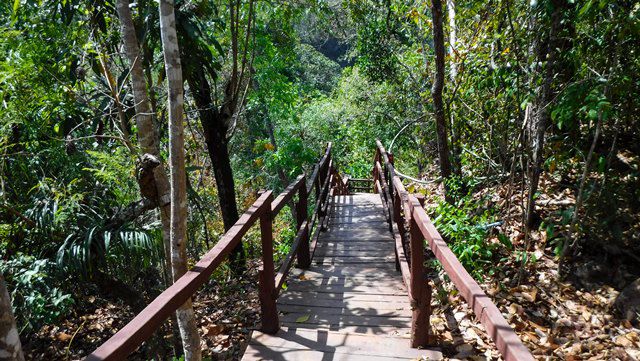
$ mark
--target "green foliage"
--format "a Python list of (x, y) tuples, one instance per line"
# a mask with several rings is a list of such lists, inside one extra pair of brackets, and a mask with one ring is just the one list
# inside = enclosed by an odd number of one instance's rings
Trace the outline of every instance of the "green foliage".
[(324, 93), (330, 93), (337, 84), (339, 75), (341, 71), (340, 66), (335, 62), (329, 59), (310, 45), (306, 44), (299, 44), (295, 50), (298, 62), (296, 68), (298, 78), (303, 87), (309, 92), (320, 91)]
[(393, 136), (393, 128), (389, 127), (390, 120), (397, 116), (396, 99), (392, 93), (392, 87), (386, 83), (377, 83), (369, 80), (361, 74), (358, 68), (347, 68), (343, 72), (337, 87), (331, 97), (319, 97), (314, 101), (308, 104), (301, 115), (301, 122), (304, 126), (307, 139), (312, 139), (314, 144), (322, 143), (319, 139), (332, 139), (334, 143), (335, 158), (342, 172), (354, 177), (369, 177), (372, 165), (371, 153), (376, 139), (380, 139), (386, 144)]
[(40, 259), (22, 254), (17, 254), (7, 261), (0, 262), (0, 270), (11, 286), (12, 298), (12, 304), (19, 328), (21, 332), (30, 332), (36, 330), (44, 324), (50, 324), (57, 321), (68, 312), (74, 301), (70, 294), (65, 294), (60, 285), (63, 277), (57, 270), (55, 263), (45, 259)]
[(500, 244), (488, 242), (489, 230), (489, 225), (495, 222), (495, 210), (486, 208), (484, 199), (473, 199), (470, 192), (463, 195), (459, 193), (463, 189), (471, 189), (469, 182), (454, 178), (450, 185), (451, 189), (458, 193), (457, 201), (453, 204), (440, 200), (433, 211), (436, 216), (433, 222), (439, 231), (446, 239), (450, 248), (458, 258), (462, 264), (475, 278), (480, 279), (486, 275), (487, 271), (492, 272), (495, 267), (495, 261), (505, 249), (509, 251), (514, 248), (507, 236), (499, 233), (497, 237)]

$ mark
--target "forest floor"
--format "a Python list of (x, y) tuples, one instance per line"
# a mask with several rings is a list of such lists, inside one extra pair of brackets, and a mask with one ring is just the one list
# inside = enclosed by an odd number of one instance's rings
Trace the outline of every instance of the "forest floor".
[[(640, 360), (640, 330), (616, 313), (613, 303), (622, 287), (640, 276), (639, 266), (622, 257), (583, 255), (567, 281), (558, 281), (558, 266), (551, 242), (544, 231), (532, 231), (530, 250), (537, 260), (526, 265), (523, 280), (514, 283), (521, 265), (516, 250), (525, 248), (522, 231), (521, 192), (508, 192), (508, 184), (482, 188), (474, 197), (488, 199), (489, 205), (499, 210), (499, 218), (505, 221), (499, 230), (511, 238), (516, 251), (502, 254), (500, 263), (493, 266), (494, 272), (479, 283), (494, 301), (525, 344), (539, 360)], [(226, 276), (223, 282), (212, 282), (199, 291), (194, 300), (205, 357), (214, 360), (236, 360), (241, 357), (251, 330), (258, 327), (259, 319), (255, 265), (251, 264), (245, 277), (238, 279)], [(23, 338), (27, 359), (75, 360), (85, 356), (127, 323), (135, 314), (130, 307), (113, 295), (103, 294), (96, 288), (85, 293), (72, 314), (58, 324), (44, 326), (36, 333)], [(442, 271), (434, 270), (435, 281), (432, 324), (443, 353), (449, 360), (498, 360), (499, 353), (468, 306)], [(564, 208), (573, 205), (572, 193), (550, 178), (544, 177), (541, 183), (541, 194), (538, 200), (542, 220), (559, 216)], [(175, 339), (168, 321), (164, 326), (164, 335), (157, 336), (132, 358), (143, 359), (143, 355), (169, 354)], [(432, 187), (428, 192), (438, 194), (441, 190)], [(498, 242), (497, 237), (490, 236), (489, 242)], [(427, 202), (427, 208), (435, 206)]]
[[(193, 301), (201, 337), (203, 356), (206, 360), (236, 360), (241, 358), (251, 330), (258, 328), (259, 318), (259, 304), (257, 292), (257, 263), (252, 262), (243, 277), (237, 278), (227, 275), (222, 277), (223, 281), (213, 281), (200, 289)], [(128, 304), (112, 293), (102, 292), (96, 288), (87, 292), (84, 296), (76, 295), (79, 301), (71, 314), (55, 325), (45, 325), (38, 332), (22, 338), (26, 360), (80, 360), (97, 348), (131, 320), (136, 314)], [(158, 355), (153, 359), (162, 360), (172, 360), (173, 347), (178, 347), (176, 330), (172, 330), (172, 321), (168, 320), (162, 327), (162, 333), (156, 335), (139, 350), (128, 358), (132, 360), (150, 360), (152, 355)]]
[[(535, 255), (536, 261), (526, 264), (523, 280), (516, 282), (521, 265), (517, 251), (525, 248), (522, 217), (522, 194), (518, 191), (509, 191), (508, 183), (486, 188), (473, 194), (475, 199), (488, 199), (488, 207), (495, 207), (499, 212), (498, 218), (504, 221), (498, 230), (508, 236), (514, 244), (515, 252), (501, 254), (500, 265), (493, 266), (495, 273), (487, 275), (479, 285), (493, 300), (525, 344), (538, 360), (640, 360), (640, 330), (615, 310), (614, 303), (622, 288), (640, 277), (639, 264), (622, 256), (610, 257), (604, 251), (597, 255), (583, 254), (574, 259), (571, 275), (561, 282), (558, 276), (558, 260), (554, 253), (554, 243), (547, 239), (547, 231), (532, 231), (529, 251)], [(453, 359), (492, 360), (498, 359), (499, 353), (482, 326), (464, 300), (455, 290), (454, 286), (440, 270), (437, 276), (440, 290), (447, 296), (438, 298), (433, 311), (432, 324), (446, 355)], [(558, 225), (563, 210), (576, 204), (572, 192), (557, 181), (543, 176), (537, 210), (543, 220), (551, 220)], [(432, 187), (428, 192), (441, 195), (442, 190)], [(490, 237), (489, 242), (499, 243), (497, 237)], [(427, 204), (427, 208), (434, 207), (434, 204)]]

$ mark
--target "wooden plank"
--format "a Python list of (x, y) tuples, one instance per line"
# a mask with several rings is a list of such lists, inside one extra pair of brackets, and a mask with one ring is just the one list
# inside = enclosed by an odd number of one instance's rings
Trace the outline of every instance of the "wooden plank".
[[(282, 327), (296, 328), (294, 327), (316, 330), (323, 330), (338, 331), (348, 333), (357, 333), (369, 335), (375, 335), (396, 336), (407, 337), (407, 343), (409, 342), (410, 332), (410, 328), (402, 328), (394, 326), (379, 326), (375, 327), (359, 326), (352, 326), (339, 324), (333, 325), (325, 325), (305, 323), (297, 323), (283, 322)], [(409, 349), (411, 345), (407, 344), (406, 348)]]
[(411, 309), (411, 304), (407, 296), (380, 297), (376, 295), (380, 299), (366, 300), (356, 300), (355, 297), (347, 295), (347, 299), (334, 299), (327, 297), (318, 297), (313, 300), (300, 297), (294, 298), (293, 294), (286, 296), (281, 296), (278, 300), (278, 309), (285, 310), (289, 307), (316, 307), (339, 308), (357, 308), (366, 309), (371, 308), (382, 311), (388, 310)]
[(378, 243), (389, 244), (393, 246), (394, 242), (392, 238), (373, 237), (364, 239), (341, 237), (338, 235), (328, 234), (328, 233), (322, 236), (322, 241), (331, 242), (336, 242), (348, 244), (349, 243), (359, 244), (368, 243)]
[(385, 240), (393, 243), (393, 238), (388, 229), (370, 228), (362, 227), (364, 228), (355, 228), (348, 230), (330, 230), (321, 236), (323, 241), (340, 240), (359, 242), (364, 242), (372, 240)]
[(374, 357), (381, 357), (405, 359), (414, 359), (422, 357), (430, 357), (429, 360), (438, 359), (443, 356), (436, 350), (420, 350), (407, 348), (407, 339), (403, 337), (378, 335), (369, 335), (358, 333), (351, 333), (317, 330), (310, 330), (299, 328), (289, 328), (280, 331), (277, 335), (272, 336), (257, 332), (253, 334), (251, 345), (259, 345), (267, 347), (278, 347), (294, 349), (305, 349), (311, 346), (318, 351), (327, 352), (347, 353), (351, 355), (364, 355)]
[(324, 238), (340, 238), (352, 240), (362, 241), (366, 241), (370, 239), (386, 239), (393, 240), (392, 235), (387, 228), (373, 227), (357, 227), (347, 228), (343, 227), (341, 228), (329, 228)]
[(350, 276), (360, 276), (368, 273), (378, 277), (390, 276), (394, 277), (398, 275), (394, 263), (381, 262), (377, 263), (346, 264), (336, 265), (324, 264), (316, 262), (317, 267), (335, 267), (337, 272), (341, 275)]
[[(406, 315), (394, 316), (392, 312), (386, 313), (380, 313), (376, 315), (360, 316), (362, 315), (340, 315), (325, 313), (302, 313), (291, 312), (280, 316), (283, 323), (299, 323), (323, 325), (332, 326), (332, 325), (369, 327), (373, 328), (381, 326), (404, 328), (410, 327), (411, 323), (411, 317)], [(304, 322), (296, 322), (302, 318)]]
[(375, 234), (381, 237), (392, 238), (391, 233), (386, 225), (386, 221), (383, 220), (384, 223), (369, 224), (359, 225), (333, 225), (333, 227), (327, 229), (332, 234), (347, 235), (352, 234), (354, 238), (358, 238), (364, 235)]
[[(294, 349), (285, 347), (252, 345), (245, 354), (242, 360), (249, 360), (304, 361), (324, 361), (328, 360), (335, 361), (374, 361), (397, 360), (414, 360), (419, 358), (411, 357), (380, 356), (324, 351), (318, 351), (310, 349)], [(426, 360), (439, 360), (443, 358), (436, 358), (431, 356), (427, 356)]]
[(400, 273), (395, 270), (395, 267), (388, 267), (386, 264), (384, 268), (367, 267), (366, 265), (362, 267), (355, 267), (351, 266), (345, 267), (338, 267), (330, 265), (320, 265), (318, 266), (314, 266), (309, 274), (316, 277), (335, 277), (346, 276), (379, 279), (387, 277), (398, 277)]
[(351, 288), (358, 287), (364, 290), (372, 290), (376, 288), (396, 291), (401, 289), (406, 296), (406, 288), (402, 282), (402, 278), (398, 277), (383, 279), (374, 279), (363, 277), (312, 277), (305, 275), (304, 277), (292, 279), (288, 284), (288, 289), (292, 290), (295, 288), (307, 288), (311, 291), (326, 292), (329, 288), (338, 287), (346, 287), (351, 289), (335, 292), (351, 292), (355, 290)]
[(346, 210), (344, 211), (353, 210), (364, 210), (379, 206), (380, 205), (379, 201), (378, 203), (366, 202), (368, 203), (336, 203), (336, 207), (341, 210)]
[(336, 294), (357, 294), (355, 293), (382, 296), (400, 296), (405, 297), (409, 294), (406, 289), (397, 285), (391, 286), (379, 286), (357, 285), (323, 285), (319, 286), (311, 283), (297, 282), (288, 285), (288, 291), (295, 292), (310, 292)]
[[(288, 304), (294, 304), (293, 301), (298, 301), (302, 302), (309, 298), (315, 298), (308, 301), (325, 300), (329, 300), (351, 302), (364, 301), (368, 302), (403, 303), (408, 303), (409, 300), (406, 294), (398, 293), (397, 295), (381, 294), (373, 294), (358, 292), (328, 293), (318, 292), (317, 290), (311, 291), (304, 291), (288, 290), (278, 298), (278, 302), (284, 301)], [(314, 305), (308, 302), (303, 305)]]
[(379, 205), (366, 207), (358, 208), (350, 206), (345, 206), (335, 205), (335, 209), (340, 212), (339, 215), (343, 217), (347, 215), (359, 215), (380, 214), (384, 214), (383, 209)]
[(336, 212), (332, 218), (358, 217), (368, 216), (375, 215), (380, 215), (384, 216), (385, 213), (382, 208), (377, 207), (375, 208), (370, 208), (354, 209), (351, 207), (349, 207), (345, 210), (342, 209), (346, 208), (337, 206), (335, 208)]
[(407, 304), (391, 309), (382, 310), (378, 309), (364, 308), (334, 307), (307, 306), (297, 305), (283, 305), (280, 311), (284, 314), (289, 313), (312, 314), (318, 314), (325, 315), (329, 314), (336, 315), (345, 315), (366, 317), (369, 316), (379, 316), (381, 312), (387, 315), (397, 317), (410, 317), (411, 312), (411, 308), (409, 304)]
[(344, 216), (340, 215), (336, 216), (332, 215), (330, 218), (330, 224), (355, 224), (372, 223), (379, 224), (387, 221), (383, 214), (377, 214), (361, 215), (356, 216), (350, 215), (346, 215)]
[(297, 284), (309, 284), (315, 287), (334, 285), (355, 286), (353, 285), (372, 287), (382, 286), (387, 287), (396, 287), (406, 289), (405, 285), (401, 282), (399, 282), (400, 278), (399, 276), (388, 278), (373, 279), (361, 277), (347, 277), (343, 276), (337, 277), (315, 277), (307, 271), (303, 277), (297, 276), (292, 276), (291, 279), (290, 285)]
[(361, 278), (355, 279), (328, 278), (310, 279), (306, 279), (302, 280), (298, 279), (292, 280), (288, 285), (288, 290), (292, 291), (297, 290), (301, 290), (321, 292), (332, 292), (336, 293), (355, 292), (380, 293), (398, 293), (402, 295), (407, 295), (407, 289), (399, 277), (397, 278), (376, 282), (370, 279), (365, 279)]
[[(348, 263), (381, 262), (395, 262), (395, 256), (392, 250), (385, 249), (386, 252), (361, 252), (353, 250), (344, 251), (331, 250), (319, 253), (316, 257), (318, 260), (329, 261), (336, 261)], [(379, 254), (379, 256), (372, 256), (372, 254)]]
[(317, 250), (318, 252), (323, 251), (360, 251), (364, 253), (373, 254), (386, 254), (393, 251), (393, 244), (388, 244), (384, 242), (358, 242), (354, 241), (346, 242), (337, 242), (331, 241), (318, 245)]
[(355, 258), (331, 257), (325, 257), (317, 259), (315, 263), (319, 265), (338, 265), (353, 266), (362, 265), (383, 264), (387, 263), (391, 264), (395, 266), (395, 256), (385, 259), (384, 257), (373, 260), (364, 260)]

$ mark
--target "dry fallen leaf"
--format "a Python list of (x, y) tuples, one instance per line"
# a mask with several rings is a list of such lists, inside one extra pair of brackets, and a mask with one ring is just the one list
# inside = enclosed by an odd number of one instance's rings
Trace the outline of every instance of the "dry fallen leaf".
[(224, 330), (224, 326), (215, 324), (207, 326), (204, 330), (204, 334), (211, 337), (216, 336), (223, 332)]
[(57, 335), (57, 339), (63, 342), (66, 342), (70, 340), (70, 339), (74, 337), (66, 333), (62, 332)]
[(308, 278), (304, 273), (302, 274), (300, 274), (298, 278), (299, 280), (304, 281), (310, 280), (309, 276)]
[(615, 338), (615, 344), (619, 346), (626, 347), (631, 347), (633, 346), (633, 342), (628, 338), (624, 335), (620, 335)]
[(530, 302), (535, 302), (538, 290), (535, 288), (530, 289), (532, 290), (526, 291), (523, 290), (522, 294), (523, 298)]

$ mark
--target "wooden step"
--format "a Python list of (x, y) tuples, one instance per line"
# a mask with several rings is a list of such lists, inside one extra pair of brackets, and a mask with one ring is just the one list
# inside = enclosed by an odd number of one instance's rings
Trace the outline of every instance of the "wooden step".
[(316, 329), (308, 329), (285, 327), (275, 335), (267, 335), (256, 330), (242, 360), (302, 360), (306, 361), (347, 360), (369, 360), (373, 361), (386, 360), (415, 360), (423, 357), (430, 360), (442, 360), (442, 353), (435, 349), (422, 350), (409, 348), (409, 339), (403, 335), (391, 336)]

